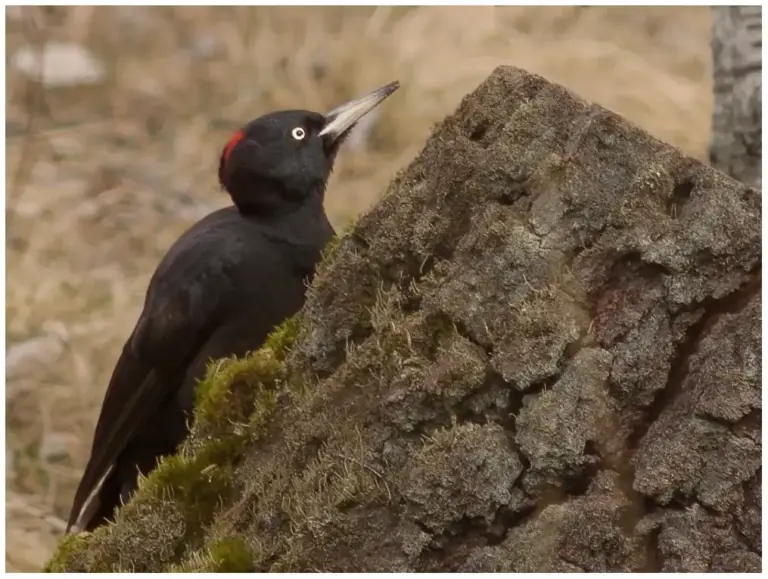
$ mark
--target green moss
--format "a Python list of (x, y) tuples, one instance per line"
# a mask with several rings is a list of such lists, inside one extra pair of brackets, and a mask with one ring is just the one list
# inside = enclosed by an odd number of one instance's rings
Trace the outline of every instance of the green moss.
[(182, 453), (166, 457), (158, 465), (141, 483), (138, 491), (131, 503), (137, 506), (141, 503), (151, 503), (155, 501), (171, 500), (177, 503), (180, 511), (186, 520), (189, 532), (195, 533), (203, 526), (208, 524), (221, 504), (228, 501), (233, 490), (233, 475), (234, 463), (241, 454), (246, 441), (246, 436), (233, 436), (222, 439), (209, 440), (197, 448), (194, 454), (188, 455)]
[(280, 361), (284, 360), (288, 352), (293, 345), (299, 332), (300, 322), (298, 314), (287, 319), (274, 330), (270, 334), (265, 341), (264, 347), (272, 350), (276, 358)]
[(253, 555), (250, 549), (242, 539), (233, 537), (220, 539), (212, 543), (209, 549), (210, 559), (210, 568), (205, 570), (212, 572), (255, 572), (255, 567)]
[(260, 429), (265, 426), (272, 414), (277, 402), (277, 393), (274, 391), (264, 391), (261, 395), (258, 403), (253, 406), (253, 410), (249, 417), (248, 422), (251, 434), (251, 440), (255, 440), (258, 437)]
[(327, 243), (322, 252), (321, 262), (329, 261), (337, 252), (341, 245), (341, 240), (343, 239), (343, 235), (341, 236), (335, 236)]
[(205, 377), (199, 384), (196, 392), (195, 421), (192, 434), (183, 452), (164, 458), (158, 466), (142, 483), (134, 501), (148, 501), (168, 497), (180, 504), (186, 519), (192, 528), (207, 524), (222, 501), (226, 502), (232, 490), (233, 469), (245, 449), (247, 442), (254, 437), (256, 428), (267, 422), (275, 406), (277, 388), (284, 375), (283, 356), (293, 343), (298, 330), (298, 318), (294, 317), (287, 320), (272, 332), (261, 349), (244, 357), (221, 359), (210, 364)]
[(225, 358), (210, 363), (205, 377), (196, 389), (195, 424), (229, 426), (234, 422), (239, 422), (252, 413), (253, 406), (260, 401), (270, 407), (274, 401), (270, 396), (263, 395), (265, 391), (274, 390), (277, 383), (284, 378), (284, 361), (288, 352), (293, 345), (299, 332), (300, 322), (298, 315), (294, 315), (286, 320), (270, 333), (261, 349), (241, 358)]
[(72, 555), (83, 551), (88, 545), (92, 536), (90, 533), (68, 534), (60, 540), (53, 554), (43, 568), (43, 572), (52, 573), (60, 573), (72, 571)]
[(166, 567), (164, 571), (172, 573), (187, 573), (256, 572), (256, 565), (252, 551), (242, 539), (237, 537), (214, 539), (208, 547), (191, 553), (182, 563), (172, 564)]
[(337, 254), (342, 244), (342, 239), (354, 229), (355, 223), (351, 218), (350, 221), (341, 228), (342, 230), (341, 234), (333, 237), (326, 245), (323, 249), (320, 261), (317, 270), (318, 274), (326, 268), (326, 267)]
[[(232, 429), (232, 425), (244, 422), (251, 413), (254, 405), (258, 402), (259, 394), (265, 390), (274, 389), (278, 381), (283, 377), (284, 369), (282, 361), (278, 359), (272, 347), (265, 347), (243, 358), (229, 358), (213, 362), (209, 367), (205, 379), (199, 384), (196, 392), (195, 423), (200, 428), (226, 431)], [(269, 336), (274, 345), (284, 347), (288, 340), (288, 329), (282, 329), (281, 338)]]
[[(148, 508), (154, 510), (170, 504), (185, 520), (184, 551), (199, 549), (206, 529), (218, 511), (232, 501), (234, 489), (234, 471), (249, 442), (255, 438), (271, 416), (276, 405), (278, 388), (285, 378), (284, 360), (299, 331), (299, 318), (295, 316), (287, 320), (272, 332), (261, 349), (241, 358), (227, 358), (212, 362), (197, 389), (193, 429), (187, 441), (177, 454), (163, 458), (158, 465), (146, 478), (142, 478), (134, 498), (118, 513), (118, 525), (132, 525), (132, 519)], [(228, 539), (214, 542), (211, 547), (211, 556), (194, 556), (182, 565), (172, 565), (175, 570), (186, 570), (190, 565), (214, 571), (245, 571), (253, 569), (253, 557), (244, 545)], [(72, 559), (72, 554), (86, 550), (92, 535), (65, 536), (45, 570), (54, 572), (71, 571), (78, 563)], [(111, 527), (102, 527), (96, 531), (111, 534)]]

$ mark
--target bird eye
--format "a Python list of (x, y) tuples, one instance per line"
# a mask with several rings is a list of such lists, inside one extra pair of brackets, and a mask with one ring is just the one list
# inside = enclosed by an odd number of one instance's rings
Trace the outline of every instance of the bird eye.
[(306, 133), (304, 129), (300, 127), (297, 127), (292, 130), (292, 137), (297, 140), (303, 140), (306, 135)]

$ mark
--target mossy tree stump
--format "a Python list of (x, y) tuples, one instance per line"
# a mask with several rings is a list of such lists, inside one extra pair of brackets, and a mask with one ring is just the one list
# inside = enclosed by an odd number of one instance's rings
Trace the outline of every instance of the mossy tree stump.
[(500, 67), (437, 128), (418, 158), (394, 180), (383, 200), (355, 226), (323, 264), (301, 314), (251, 358), (215, 364), (201, 391), (200, 422), (185, 450), (151, 475), (114, 525), (66, 540), (49, 566), (57, 570), (496, 571), (759, 570), (761, 562), (760, 199), (757, 191), (689, 158), (603, 108), (586, 103), (563, 88), (522, 70)]

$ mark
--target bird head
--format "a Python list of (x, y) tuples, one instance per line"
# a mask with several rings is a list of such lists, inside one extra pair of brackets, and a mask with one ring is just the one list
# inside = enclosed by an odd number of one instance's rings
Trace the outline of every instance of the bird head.
[(313, 196), (321, 200), (341, 143), (358, 121), (399, 88), (399, 82), (392, 82), (361, 97), (343, 104), (324, 114), (303, 110), (285, 110), (264, 115), (248, 123), (231, 138), (222, 151), (219, 168), (219, 180), (242, 213), (271, 213), (300, 205)]

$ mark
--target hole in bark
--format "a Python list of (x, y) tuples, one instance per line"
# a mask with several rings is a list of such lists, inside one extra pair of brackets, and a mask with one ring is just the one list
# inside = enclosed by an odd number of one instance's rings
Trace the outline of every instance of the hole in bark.
[(689, 199), (694, 188), (694, 184), (691, 180), (687, 180), (683, 182), (676, 185), (673, 191), (673, 199), (678, 202), (684, 202)]
[(592, 481), (597, 474), (600, 460), (593, 456), (592, 460), (572, 469), (568, 469), (563, 473), (562, 486), (562, 490), (566, 495), (575, 496), (583, 496), (587, 491)]
[(509, 206), (513, 205), (520, 197), (528, 195), (528, 192), (525, 183), (521, 182), (516, 182), (511, 185), (509, 189), (503, 193), (498, 198), (498, 203), (502, 205)]
[(508, 507), (504, 506), (500, 508), (495, 517), (493, 522), (485, 534), (485, 538), (488, 546), (493, 546), (501, 544), (506, 538), (509, 529), (514, 528), (530, 515), (535, 512), (536, 502), (531, 500), (526, 504), (514, 511)]
[(687, 179), (677, 184), (673, 190), (670, 202), (670, 211), (673, 217), (677, 217), (681, 215), (682, 207), (687, 203), (690, 198), (695, 186), (694, 182), (688, 179)]
[(666, 276), (673, 275), (673, 272), (663, 264), (644, 261), (642, 255), (639, 251), (631, 250), (619, 256), (616, 259), (609, 275), (609, 287), (617, 287), (636, 277), (647, 278), (652, 278), (656, 276)]
[(596, 443), (591, 440), (587, 440), (584, 449), (583, 454), (592, 456), (599, 460), (602, 458)]
[(488, 120), (484, 120), (479, 122), (470, 134), (469, 139), (476, 142), (482, 140), (485, 135), (490, 127), (490, 123)]

